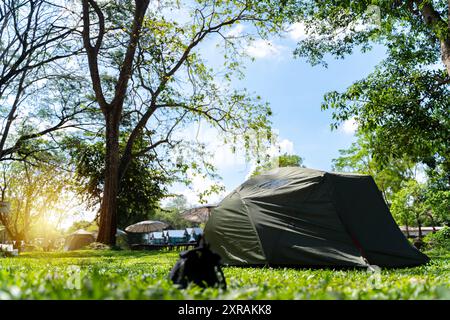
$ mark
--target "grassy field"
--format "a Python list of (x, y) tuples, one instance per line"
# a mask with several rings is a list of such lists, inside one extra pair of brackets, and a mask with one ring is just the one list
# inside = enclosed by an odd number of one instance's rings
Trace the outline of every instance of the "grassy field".
[(78, 251), (67, 253), (25, 253), (13, 258), (0, 258), (0, 300), (5, 299), (450, 299), (450, 253), (446, 251), (428, 253), (433, 259), (427, 266), (415, 268), (391, 270), (384, 270), (379, 273), (371, 273), (364, 270), (307, 270), (259, 268), (236, 268), (232, 267), (224, 269), (229, 288), (226, 292), (215, 289), (201, 290), (197, 287), (191, 287), (185, 290), (179, 290), (171, 284), (167, 277), (178, 256), (178, 252), (94, 251)]

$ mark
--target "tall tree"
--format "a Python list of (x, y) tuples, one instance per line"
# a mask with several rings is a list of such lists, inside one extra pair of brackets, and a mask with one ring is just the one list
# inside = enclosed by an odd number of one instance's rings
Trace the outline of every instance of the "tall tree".
[[(159, 206), (159, 202), (167, 193), (166, 186), (173, 181), (173, 177), (160, 169), (156, 164), (152, 153), (145, 156), (133, 159), (123, 177), (119, 186), (117, 205), (117, 227), (123, 228), (137, 222), (150, 219), (155, 214), (156, 210)], [(98, 142), (90, 144), (81, 140), (69, 138), (70, 142), (65, 144), (69, 148), (75, 169), (75, 179), (74, 183), (76, 191), (92, 211), (98, 209), (102, 197), (105, 175), (105, 147), (102, 142)], [(122, 142), (120, 149), (122, 151), (124, 147)]]
[[(153, 2), (150, 7), (150, 0), (122, 1), (105, 1), (83, 0), (83, 37), (95, 99), (103, 115), (106, 128), (105, 175), (100, 214), (100, 225), (98, 241), (109, 244), (114, 244), (117, 221), (117, 198), (120, 182), (133, 158), (159, 150), (166, 145), (173, 145), (173, 133), (175, 129), (201, 119), (234, 137), (248, 136), (249, 131), (265, 130), (269, 134), (268, 118), (269, 108), (245, 92), (230, 89), (228, 83), (239, 74), (238, 57), (243, 56), (239, 47), (243, 39), (249, 39), (250, 33), (238, 34), (229, 31), (231, 27), (239, 23), (248, 24), (248, 31), (264, 36), (271, 32), (277, 32), (283, 28), (283, 16), (291, 12), (294, 1), (286, 1), (283, 7), (273, 1), (221, 1), (209, 0)], [(225, 72), (221, 74), (207, 66), (197, 49), (200, 44), (213, 37), (223, 39)], [(119, 137), (125, 126), (129, 130), (124, 151), (119, 149)], [(136, 150), (135, 142), (142, 138), (149, 142), (142, 150)]]
[(82, 104), (79, 95), (80, 87), (76, 85), (79, 81), (74, 70), (68, 66), (69, 58), (78, 53), (82, 47), (76, 45), (76, 35), (77, 21), (76, 16), (56, 2), (44, 0), (4, 0), (0, 5), (0, 101), (1, 106), (0, 116), (3, 120), (0, 129), (0, 161), (15, 160), (23, 160), (29, 157), (38, 155), (42, 149), (48, 148), (48, 144), (40, 145), (37, 141), (48, 141), (52, 139), (51, 135), (62, 129), (76, 126), (74, 119), (79, 115)]
[(342, 121), (354, 119), (363, 130), (377, 132), (374, 139), (380, 161), (388, 162), (391, 158), (401, 159), (407, 156), (411, 161), (425, 163), (431, 171), (444, 172), (448, 189), (450, 185), (450, 159), (449, 155), (450, 117), (450, 73), (450, 25), (449, 16), (450, 10), (448, 1), (413, 0), (393, 1), (303, 1), (297, 22), (304, 24), (308, 35), (300, 43), (295, 52), (298, 56), (305, 57), (313, 64), (321, 63), (326, 64), (324, 58), (327, 53), (341, 59), (357, 49), (370, 50), (375, 43), (386, 47), (386, 57), (367, 78), (356, 82), (344, 92), (330, 92), (325, 97), (323, 109), (333, 108), (333, 127), (336, 128)]

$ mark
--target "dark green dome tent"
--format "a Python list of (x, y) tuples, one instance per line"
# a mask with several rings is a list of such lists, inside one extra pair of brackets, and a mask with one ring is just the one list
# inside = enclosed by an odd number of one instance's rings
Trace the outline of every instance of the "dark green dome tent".
[(409, 243), (396, 224), (374, 181), (371, 176), (364, 175), (333, 173), (301, 168), (279, 168), (270, 172), (250, 179), (225, 198), (212, 212), (211, 216), (205, 227), (205, 238), (212, 250), (221, 255), (223, 263), (229, 265), (274, 265), (314, 267), (340, 266), (345, 267), (375, 265), (382, 267), (401, 267), (421, 265), (429, 261), (428, 257), (417, 250)]

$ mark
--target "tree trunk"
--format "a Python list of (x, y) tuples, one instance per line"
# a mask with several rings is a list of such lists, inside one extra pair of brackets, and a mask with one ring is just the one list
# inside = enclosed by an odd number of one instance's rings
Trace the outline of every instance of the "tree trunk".
[(422, 229), (422, 225), (419, 214), (416, 214), (416, 220), (418, 228), (418, 235), (419, 239), (422, 239), (423, 238)]
[(441, 54), (442, 62), (445, 64), (447, 71), (448, 76), (450, 76), (450, 38), (445, 41), (441, 41)]
[[(418, 8), (419, 8), (425, 23), (435, 32), (436, 36), (440, 39), (441, 59), (446, 67), (448, 75), (450, 76), (450, 25), (441, 17), (440, 13), (436, 10), (431, 1), (416, 0), (416, 4)], [(447, 36), (439, 36), (438, 30), (447, 26)], [(450, 11), (449, 14), (450, 17)]]
[[(120, 118), (116, 115), (118, 112), (110, 112), (106, 114), (106, 142), (104, 186), (103, 195), (100, 210), (100, 220), (97, 241), (109, 245), (115, 245), (115, 237), (117, 226), (117, 199), (119, 187), (119, 122)], [(116, 108), (112, 108), (114, 111)]]

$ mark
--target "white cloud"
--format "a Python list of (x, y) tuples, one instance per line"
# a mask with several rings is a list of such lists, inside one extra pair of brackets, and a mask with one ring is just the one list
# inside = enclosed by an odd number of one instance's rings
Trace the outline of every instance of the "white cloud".
[[(294, 144), (291, 140), (285, 139), (279, 140), (281, 139), (279, 139), (276, 144), (270, 147), (267, 153), (270, 157), (274, 158), (284, 154), (286, 154), (290, 155), (295, 154), (294, 145)], [(258, 166), (255, 160), (253, 160), (252, 162), (251, 160), (251, 165), (247, 174), (245, 178), (246, 180), (250, 178), (252, 174), (257, 167)]]
[(227, 37), (237, 37), (241, 36), (245, 28), (244, 25), (240, 24), (237, 24), (232, 28), (224, 35)]
[(358, 128), (358, 124), (354, 118), (352, 118), (347, 120), (346, 120), (342, 123), (341, 128), (342, 131), (346, 134), (354, 134), (355, 132)]
[(16, 97), (13, 95), (9, 95), (7, 98), (7, 103), (8, 105), (12, 105), (14, 102)]
[(307, 36), (304, 24), (299, 22), (293, 24), (287, 29), (289, 37), (293, 40), (298, 41), (306, 39)]
[[(192, 124), (175, 134), (176, 138), (181, 138), (186, 141), (194, 141), (204, 143), (207, 151), (212, 153), (210, 161), (217, 169), (219, 173), (224, 172), (230, 172), (242, 170), (244, 174), (249, 169), (246, 179), (256, 167), (256, 161), (247, 162), (246, 153), (244, 147), (238, 147), (235, 152), (232, 151), (231, 146), (224, 144), (219, 130), (212, 127), (204, 123), (198, 124)], [(172, 192), (184, 195), (191, 206), (198, 205), (200, 200), (198, 195), (211, 187), (213, 185), (222, 184), (216, 180), (198, 175), (194, 175), (193, 172), (188, 172), (188, 176), (192, 182), (188, 188), (183, 185), (177, 185)], [(295, 153), (293, 142), (287, 139), (279, 139), (264, 152), (272, 157), (275, 157), (286, 153), (291, 154)], [(217, 203), (227, 194), (228, 190), (218, 194), (214, 194), (206, 198), (207, 202), (212, 204)], [(274, 130), (274, 136), (278, 136), (278, 130)], [(173, 157), (177, 157), (174, 153)]]
[(240, 150), (233, 152), (231, 146), (224, 144), (221, 134), (218, 129), (216, 129), (204, 123), (195, 123), (174, 134), (175, 139), (181, 139), (185, 141), (189, 141), (201, 143), (206, 145), (206, 150), (213, 153), (211, 161), (219, 170), (221, 170), (240, 165), (245, 165), (246, 161), (244, 152)]
[(246, 53), (252, 57), (257, 58), (266, 58), (275, 57), (280, 55), (284, 49), (284, 47), (279, 45), (277, 45), (272, 42), (267, 40), (260, 39), (255, 41), (254, 41), (248, 46), (245, 48)]
[(288, 154), (293, 154), (294, 152), (294, 143), (291, 141), (287, 139), (283, 139), (283, 140), (279, 142), (280, 149), (280, 153), (283, 154), (287, 153)]
[[(188, 172), (188, 176), (191, 180), (191, 184), (189, 188), (185, 188), (179, 192), (178, 192), (186, 197), (187, 201), (190, 206), (196, 206), (200, 204), (200, 199), (199, 194), (208, 190), (214, 185), (219, 185), (223, 186), (224, 185), (207, 177), (196, 175), (192, 172)], [(214, 193), (204, 198), (208, 204), (215, 204), (219, 202), (224, 198), (228, 191), (224, 190), (224, 191), (218, 193)]]

